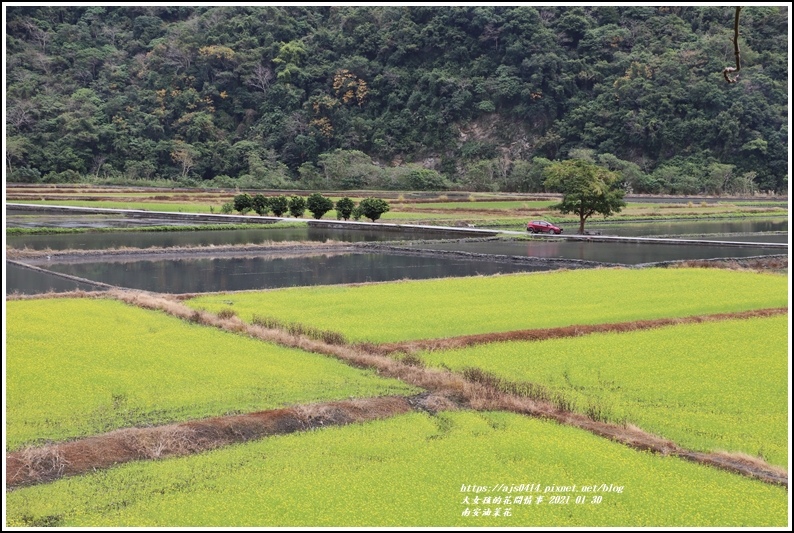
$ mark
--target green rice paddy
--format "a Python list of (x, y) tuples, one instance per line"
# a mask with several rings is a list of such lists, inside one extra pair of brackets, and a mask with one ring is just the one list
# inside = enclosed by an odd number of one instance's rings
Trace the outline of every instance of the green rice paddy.
[(484, 277), (454, 278), (356, 286), (323, 286), (244, 293), (201, 296), (185, 302), (189, 306), (214, 312), (231, 307), (242, 319), (250, 321), (254, 315), (274, 317), (286, 322), (297, 322), (342, 333), (351, 341), (388, 342), (572, 325), (605, 323), (739, 311), (788, 305), (786, 276), (700, 269), (593, 269)]
[(454, 350), (425, 352), (418, 355), (429, 365), (460, 371), (466, 368), (479, 368), (510, 382), (541, 384), (553, 394), (560, 394), (573, 405), (574, 410), (614, 422), (628, 422), (689, 448), (705, 451), (736, 451), (763, 458), (773, 464), (786, 465), (788, 456), (787, 345), (787, 316), (672, 326), (639, 332), (599, 334), (537, 342), (511, 342), (487, 344)]
[(327, 400), (413, 393), (417, 390), (396, 380), (379, 378), (369, 371), (356, 369), (328, 357), (281, 347), (204, 326), (191, 324), (157, 311), (145, 310), (110, 300), (70, 299), (7, 301), (6, 382), (6, 434), (9, 450), (44, 440), (58, 440), (100, 433), (123, 427), (157, 424)]
[[(673, 527), (786, 526), (788, 492), (782, 488), (674, 458), (636, 451), (577, 429), (506, 413), (410, 414), (375, 422), (280, 436), (190, 457), (134, 463), (45, 485), (19, 489), (7, 494), (8, 522), (10, 526), (242, 526), (246, 527), (307, 526), (445, 526), (510, 527), (547, 526)], [(570, 488), (570, 492), (554, 492), (554, 487)]]

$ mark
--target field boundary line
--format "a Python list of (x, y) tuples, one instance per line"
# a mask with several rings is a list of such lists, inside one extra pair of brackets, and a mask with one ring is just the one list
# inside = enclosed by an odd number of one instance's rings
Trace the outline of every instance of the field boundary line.
[[(489, 384), (469, 381), (464, 375), (445, 370), (425, 368), (416, 358), (409, 356), (403, 361), (385, 355), (367, 351), (360, 345), (334, 345), (300, 335), (291, 335), (284, 331), (245, 323), (237, 316), (220, 317), (214, 314), (189, 308), (174, 297), (168, 299), (161, 295), (151, 293), (111, 290), (107, 296), (144, 308), (160, 310), (185, 320), (245, 335), (261, 340), (337, 358), (356, 367), (372, 369), (381, 376), (394, 378), (424, 389), (456, 405), (477, 410), (503, 410), (556, 421), (562, 424), (573, 426), (639, 450), (647, 450), (664, 455), (675, 455), (688, 460), (717, 467), (772, 484), (788, 487), (788, 474), (784, 469), (768, 464), (764, 461), (741, 454), (696, 452), (681, 447), (669, 440), (646, 432), (636, 426), (598, 421), (583, 414), (574, 413), (550, 401), (518, 396), (501, 391)], [(778, 308), (773, 314), (781, 314), (784, 308)]]
[(7, 258), (6, 261), (10, 264), (23, 268), (41, 273), (58, 277), (71, 281), (101, 288), (106, 290), (115, 289), (119, 289), (119, 287), (101, 282), (94, 281), (76, 276), (42, 268), (37, 266), (13, 260)]
[(387, 418), (414, 411), (435, 412), (457, 408), (444, 398), (425, 393), (414, 396), (390, 396), (323, 402), (237, 415), (215, 417), (153, 427), (119, 429), (108, 433), (40, 447), (30, 447), (6, 454), (6, 490), (55, 481), (63, 477), (83, 474), (137, 460), (151, 460), (190, 455), (237, 443), (241, 443), (273, 436), (331, 426), (338, 426)]
[(499, 342), (524, 341), (536, 341), (572, 337), (576, 337), (598, 333), (620, 333), (652, 329), (674, 325), (705, 323), (736, 319), (743, 319), (769, 317), (788, 313), (788, 307), (781, 307), (726, 313), (722, 313), (672, 318), (651, 319), (613, 323), (572, 325), (559, 327), (518, 330), (503, 332), (466, 335), (452, 337), (398, 342), (392, 343), (362, 343), (358, 345), (370, 351), (382, 354), (390, 354), (398, 352), (414, 353), (420, 350), (432, 351), (454, 349)]

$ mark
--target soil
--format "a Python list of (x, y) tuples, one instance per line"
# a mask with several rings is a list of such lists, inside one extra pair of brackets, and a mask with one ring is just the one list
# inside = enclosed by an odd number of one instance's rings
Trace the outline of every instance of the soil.
[[(150, 293), (127, 291), (110, 291), (110, 296), (144, 308), (159, 309), (183, 319), (247, 335), (251, 337), (337, 358), (356, 367), (372, 369), (380, 375), (395, 378), (424, 389), (428, 392), (411, 398), (393, 397), (336, 402), (202, 420), (151, 428), (130, 428), (70, 442), (14, 452), (6, 456), (7, 489), (55, 480), (66, 475), (75, 475), (129, 461), (195, 453), (234, 443), (278, 434), (383, 418), (415, 410), (430, 412), (463, 407), (478, 410), (503, 410), (551, 420), (585, 430), (636, 449), (674, 456), (724, 469), (769, 483), (788, 487), (788, 476), (785, 470), (741, 454), (705, 453), (684, 449), (668, 439), (653, 435), (633, 426), (599, 421), (582, 414), (572, 412), (543, 398), (533, 398), (506, 393), (485, 373), (468, 376), (421, 367), (409, 357), (402, 361), (377, 353), (377, 347), (332, 345), (313, 339), (244, 323), (236, 316), (221, 318), (210, 313), (192, 310), (175, 300)], [(760, 310), (760, 316), (784, 313), (786, 309)], [(726, 319), (735, 314), (711, 315), (709, 319)], [(646, 321), (643, 327), (655, 327), (656, 321)], [(745, 316), (759, 316), (755, 311)], [(570, 333), (578, 334), (575, 327)]]
[(6, 455), (6, 488), (11, 489), (34, 484), (50, 482), (62, 477), (82, 474), (136, 460), (156, 459), (192, 454), (228, 445), (276, 435), (385, 418), (417, 410), (434, 413), (449, 404), (428, 394), (412, 397), (384, 397), (320, 403), (239, 415), (210, 418), (156, 427), (121, 429), (110, 433), (42, 447), (24, 449)]

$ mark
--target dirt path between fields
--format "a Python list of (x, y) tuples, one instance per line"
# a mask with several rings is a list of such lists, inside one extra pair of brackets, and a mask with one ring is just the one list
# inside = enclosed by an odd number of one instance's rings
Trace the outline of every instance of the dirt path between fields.
[(624, 332), (652, 329), (671, 325), (692, 324), (737, 319), (765, 317), (787, 314), (788, 308), (770, 308), (740, 312), (645, 320), (616, 323), (565, 326), (552, 328), (521, 330), (493, 333), (466, 335), (446, 338), (363, 345), (367, 349), (376, 353), (387, 354), (398, 352), (412, 353), (422, 350), (447, 350), (497, 342), (522, 341), (536, 341), (569, 337), (576, 337), (595, 333)]
[(196, 420), (156, 427), (120, 429), (109, 433), (41, 447), (26, 448), (6, 455), (6, 488), (10, 489), (57, 480), (62, 477), (82, 474), (137, 460), (148, 460), (193, 454), (236, 443), (240, 443), (269, 436), (386, 418), (414, 410), (433, 412), (453, 406), (445, 399), (427, 394), (410, 397), (381, 397), (319, 403), (253, 413)]
[[(106, 468), (123, 461), (113, 457), (126, 457), (125, 461), (193, 453), (237, 442), (329, 424), (371, 420), (419, 409), (431, 412), (459, 407), (477, 410), (502, 410), (552, 420), (584, 430), (634, 448), (714, 466), (775, 485), (788, 486), (788, 475), (785, 470), (744, 454), (698, 452), (686, 449), (665, 438), (650, 434), (634, 426), (604, 422), (567, 410), (563, 404), (544, 398), (542, 394), (534, 398), (505, 392), (484, 373), (467, 375), (423, 367), (409, 358), (399, 360), (380, 353), (371, 346), (330, 344), (302, 335), (245, 323), (236, 316), (224, 317), (187, 307), (175, 298), (138, 291), (111, 290), (106, 294), (121, 301), (144, 308), (161, 310), (182, 319), (294, 348), (334, 357), (359, 368), (369, 368), (386, 377), (395, 378), (428, 391), (428, 395), (411, 399), (399, 398), (358, 400), (328, 403), (330, 411), (311, 422), (304, 411), (282, 410), (188, 422), (160, 428), (141, 428), (122, 430), (106, 435), (40, 448), (31, 448), (7, 456), (7, 488), (50, 481), (64, 475)], [(787, 309), (772, 309), (741, 313), (690, 317), (691, 322), (783, 314)], [(570, 332), (577, 335), (581, 325)], [(647, 321), (646, 328), (655, 321)]]

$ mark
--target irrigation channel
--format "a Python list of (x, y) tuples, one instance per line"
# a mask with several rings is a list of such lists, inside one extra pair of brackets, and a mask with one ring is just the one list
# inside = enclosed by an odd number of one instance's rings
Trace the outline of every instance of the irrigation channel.
[(6, 204), (6, 227), (119, 228), (243, 223), (262, 224), (262, 229), (175, 231), (120, 231), (116, 232), (7, 236), (6, 293), (32, 294), (76, 290), (100, 290), (117, 287), (164, 293), (192, 293), (465, 276), (616, 265), (635, 266), (679, 261), (767, 257), (788, 254), (787, 220), (693, 221), (593, 225), (595, 235), (538, 236), (528, 241), (522, 232), (489, 229), (442, 227), (309, 219), (302, 227), (267, 228), (268, 224), (296, 219), (251, 216), (217, 215)]

